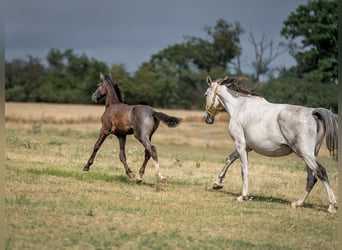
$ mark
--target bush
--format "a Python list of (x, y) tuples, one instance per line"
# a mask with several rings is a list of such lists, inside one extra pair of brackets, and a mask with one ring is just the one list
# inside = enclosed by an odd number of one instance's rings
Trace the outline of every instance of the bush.
[(278, 103), (286, 103), (311, 107), (322, 107), (330, 109), (337, 114), (338, 110), (338, 86), (334, 84), (323, 84), (319, 82), (315, 81), (310, 81), (302, 79), (296, 78), (284, 78), (282, 79), (274, 79), (263, 85), (260, 87), (259, 91), (268, 101)]

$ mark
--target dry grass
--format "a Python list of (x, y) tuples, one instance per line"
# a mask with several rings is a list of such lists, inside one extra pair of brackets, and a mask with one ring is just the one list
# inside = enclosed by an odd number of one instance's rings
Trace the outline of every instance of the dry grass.
[[(100, 117), (104, 110), (103, 105), (74, 105), (70, 104), (66, 105), (62, 104), (34, 103), (19, 103), (7, 102), (5, 105), (5, 122), (25, 123), (42, 122), (48, 124), (69, 124), (92, 123), (100, 123)], [(171, 115), (183, 118), (183, 122), (199, 122), (203, 121), (204, 111), (182, 110), (172, 110), (158, 109), (156, 110), (161, 111)], [(228, 122), (228, 115), (225, 113), (221, 113), (217, 118), (217, 122)]]
[[(28, 105), (6, 103), (6, 117), (27, 117), (18, 123), (6, 120), (6, 243), (8, 249), (283, 249), (337, 249), (337, 216), (328, 214), (326, 193), (321, 182), (316, 185), (304, 208), (292, 209), (290, 203), (301, 195), (305, 186), (306, 173), (304, 165), (300, 159), (293, 155), (283, 158), (269, 158), (250, 153), (250, 201), (243, 203), (236, 202), (236, 197), (241, 193), (241, 181), (239, 163), (234, 163), (226, 177), (224, 189), (213, 192), (210, 188), (223, 164), (225, 157), (234, 147), (226, 132), (227, 124), (222, 122), (209, 126), (190, 117), (201, 118), (202, 112), (168, 110), (167, 113), (189, 119), (177, 128), (171, 129), (162, 124), (152, 139), (157, 147), (162, 173), (169, 178), (166, 184), (159, 183), (155, 176), (152, 162), (147, 167), (143, 183), (138, 185), (127, 178), (118, 157), (119, 148), (117, 140), (113, 137), (107, 139), (100, 150), (90, 171), (81, 172), (90, 154), (98, 133), (99, 122), (83, 122), (82, 117), (99, 117), (103, 111), (103, 106), (56, 105), (32, 104)], [(129, 137), (126, 150), (129, 165), (136, 174), (143, 159), (143, 148), (134, 138)], [(319, 159), (327, 169), (333, 188), (337, 194), (337, 163), (330, 158), (326, 149), (322, 148)], [(34, 126), (39, 121), (42, 112), (56, 122), (45, 121), (41, 127)], [(57, 121), (72, 117), (78, 113), (82, 114), (71, 123)], [(210, 148), (207, 148), (207, 137), (210, 133)], [(16, 109), (22, 110), (23, 106), (26, 112), (20, 113)]]

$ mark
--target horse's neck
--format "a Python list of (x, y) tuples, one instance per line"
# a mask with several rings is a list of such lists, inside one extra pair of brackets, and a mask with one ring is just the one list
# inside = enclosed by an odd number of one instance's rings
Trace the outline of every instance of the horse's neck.
[(106, 93), (107, 91), (106, 98), (106, 107), (110, 106), (111, 105), (121, 103), (118, 100), (118, 99), (115, 93), (114, 92), (113, 88), (109, 87), (111, 86), (106, 85)]
[(239, 97), (235, 95), (231, 92), (225, 87), (223, 88), (221, 87), (219, 92), (218, 93), (219, 98), (221, 103), (224, 107), (227, 112), (231, 115), (238, 105), (239, 101), (238, 99)]
[(218, 91), (218, 95), (222, 104), (227, 112), (231, 115), (232, 115), (236, 112), (238, 112), (238, 114), (241, 108), (243, 103), (245, 104), (252, 103), (250, 104), (255, 103), (255, 98), (238, 93), (225, 87), (226, 88), (221, 88), (219, 92)]

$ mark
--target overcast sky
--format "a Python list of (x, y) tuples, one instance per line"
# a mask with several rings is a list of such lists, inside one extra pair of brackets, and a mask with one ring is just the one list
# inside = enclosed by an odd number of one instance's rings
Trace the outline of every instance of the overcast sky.
[[(306, 4), (308, 0), (52, 0), (5, 0), (5, 57), (7, 61), (16, 58), (24, 58), (28, 55), (36, 56), (43, 60), (51, 48), (57, 48), (61, 50), (72, 48), (77, 55), (84, 53), (89, 57), (105, 62), (109, 65), (118, 63), (124, 64), (128, 72), (133, 73), (143, 62), (147, 62), (153, 54), (157, 53), (168, 46), (183, 42), (185, 35), (206, 38), (205, 26), (215, 26), (217, 20), (222, 18), (231, 23), (238, 21), (246, 32), (241, 37), (243, 71), (247, 72), (251, 70), (250, 64), (254, 56), (254, 51), (246, 36), (251, 32), (259, 39), (263, 32), (270, 39), (277, 43), (281, 41), (280, 31), (283, 26), (283, 22), (300, 4)], [(274, 66), (283, 66), (288, 67), (294, 64), (294, 60), (287, 54), (283, 54), (274, 62)]]

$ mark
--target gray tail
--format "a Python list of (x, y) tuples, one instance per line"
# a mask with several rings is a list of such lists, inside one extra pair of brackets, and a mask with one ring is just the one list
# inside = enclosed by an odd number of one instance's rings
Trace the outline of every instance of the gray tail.
[(159, 112), (155, 112), (154, 115), (156, 118), (164, 123), (169, 127), (177, 127), (180, 123), (182, 119), (180, 118), (175, 117), (166, 115), (165, 113)]
[(318, 108), (313, 110), (313, 115), (317, 118), (322, 122), (324, 126), (324, 130), (326, 138), (326, 144), (327, 148), (329, 151), (330, 155), (332, 155), (334, 159), (338, 160), (338, 123), (337, 116), (330, 111), (326, 109), (322, 108)]

